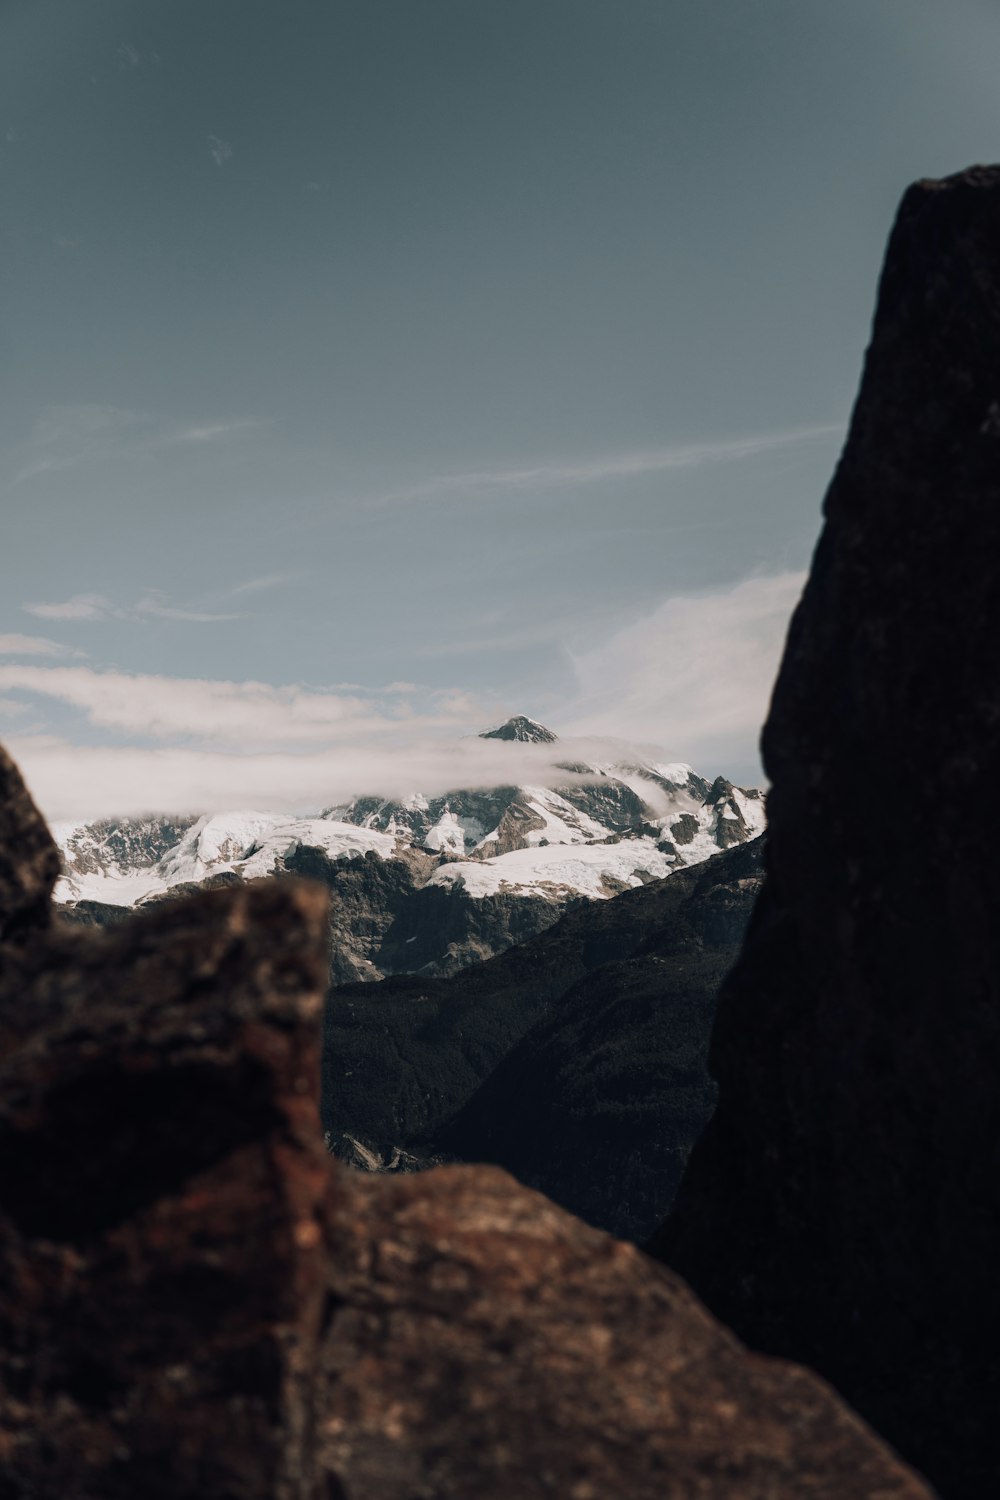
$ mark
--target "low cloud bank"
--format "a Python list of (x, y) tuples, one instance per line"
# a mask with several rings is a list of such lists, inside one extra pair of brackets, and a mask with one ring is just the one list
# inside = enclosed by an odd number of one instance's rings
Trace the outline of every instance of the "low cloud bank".
[[(409, 682), (397, 682), (380, 691), (179, 678), (38, 662), (0, 663), (0, 691), (12, 713), (10, 744), (45, 814), (56, 821), (162, 810), (176, 812), (256, 808), (313, 812), (367, 793), (391, 797), (511, 783), (566, 784), (562, 761), (610, 766), (639, 757), (686, 762), (710, 777), (720, 770), (746, 781), (757, 781), (756, 748), (790, 617), (805, 579), (800, 572), (748, 579), (716, 592), (675, 596), (574, 659), (578, 692), (543, 715), (561, 737), (553, 747), (477, 739), (473, 730), (507, 716), (498, 701), (455, 690), (422, 693)], [(76, 738), (65, 726), (66, 709), (81, 715), (87, 730)], [(58, 718), (45, 718), (46, 704), (57, 706)], [(26, 705), (33, 711), (30, 727), (22, 718)]]
[(532, 746), (466, 737), (451, 743), (420, 741), (400, 746), (346, 744), (320, 752), (238, 754), (180, 748), (78, 746), (56, 736), (10, 736), (6, 746), (17, 761), (40, 808), (50, 821), (84, 820), (157, 811), (176, 813), (249, 809), (313, 813), (366, 794), (401, 798), (417, 792), (433, 797), (455, 789), (517, 784), (564, 784), (585, 779), (560, 769), (557, 762), (599, 752), (609, 761), (621, 747), (603, 741), (568, 739), (551, 746)]

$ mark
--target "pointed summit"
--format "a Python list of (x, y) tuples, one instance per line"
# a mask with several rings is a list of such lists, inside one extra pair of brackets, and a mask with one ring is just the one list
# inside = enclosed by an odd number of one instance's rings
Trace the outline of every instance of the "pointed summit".
[(524, 715), (515, 715), (499, 726), (482, 732), (479, 738), (539, 744), (554, 743), (558, 737), (546, 727)]

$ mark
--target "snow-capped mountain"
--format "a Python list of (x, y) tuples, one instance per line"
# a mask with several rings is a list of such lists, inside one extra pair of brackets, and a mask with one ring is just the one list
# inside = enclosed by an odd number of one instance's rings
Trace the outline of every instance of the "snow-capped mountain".
[[(764, 794), (718, 778), (710, 784), (685, 764), (610, 759), (607, 763), (565, 762), (566, 783), (555, 787), (532, 783), (462, 790), (431, 798), (416, 793), (406, 799), (359, 798), (309, 817), (254, 811), (62, 825), (54, 831), (63, 853), (64, 873), (56, 895), (62, 902), (130, 906), (162, 898), (173, 889), (216, 879), (248, 879), (291, 872), (311, 874), (327, 881), (345, 910), (342, 938), (353, 954), (346, 972), (364, 978), (433, 964), (440, 973), (519, 940), (526, 928), (539, 931), (575, 900), (603, 898), (665, 876), (757, 835), (764, 828)], [(553, 731), (521, 715), (482, 735), (528, 745), (557, 744)], [(445, 934), (435, 950), (416, 917)], [(525, 909), (513, 915), (512, 899)], [(466, 915), (456, 919), (456, 902)]]

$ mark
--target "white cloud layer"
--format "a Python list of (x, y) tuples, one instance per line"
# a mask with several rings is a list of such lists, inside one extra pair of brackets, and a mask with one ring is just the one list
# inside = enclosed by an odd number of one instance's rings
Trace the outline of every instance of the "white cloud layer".
[(675, 596), (574, 659), (579, 689), (575, 700), (553, 715), (560, 740), (551, 748), (481, 740), (467, 732), (497, 718), (498, 705), (457, 689), (421, 694), (412, 683), (397, 682), (375, 694), (358, 689), (178, 678), (37, 662), (0, 662), (0, 691), (11, 705), (29, 704), (36, 717), (46, 699), (82, 714), (89, 730), (115, 743), (86, 745), (32, 728), (10, 744), (48, 817), (59, 820), (146, 811), (257, 808), (313, 811), (364, 793), (401, 796), (515, 781), (566, 782), (559, 761), (606, 762), (629, 755), (629, 746), (662, 747), (661, 758), (688, 761), (704, 773), (751, 764), (792, 611), (806, 574), (787, 572), (754, 578), (715, 592)]
[(400, 745), (352, 742), (300, 754), (278, 753), (237, 754), (180, 747), (82, 747), (55, 736), (35, 735), (12, 736), (6, 741), (44, 815), (53, 822), (163, 811), (190, 812), (244, 809), (313, 812), (367, 793), (403, 798), (417, 790), (432, 796), (458, 788), (483, 787), (522, 782), (565, 784), (573, 778), (557, 769), (555, 759), (596, 747), (565, 740), (555, 747), (516, 745), (474, 737), (442, 742), (427, 738)]
[[(399, 718), (392, 719), (366, 698), (267, 683), (188, 679), (77, 667), (52, 667), (0, 664), (0, 690), (22, 692), (54, 699), (82, 712), (90, 726), (124, 735), (159, 741), (193, 741), (207, 746), (223, 745), (238, 749), (292, 748), (332, 742), (347, 735), (374, 734), (399, 726)], [(420, 727), (420, 719), (409, 716), (410, 727)], [(434, 722), (450, 716), (439, 711)]]

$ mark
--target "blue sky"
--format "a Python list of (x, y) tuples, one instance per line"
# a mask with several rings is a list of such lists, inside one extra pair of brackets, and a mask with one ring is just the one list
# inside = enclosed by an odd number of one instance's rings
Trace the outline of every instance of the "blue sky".
[(0, 236), (4, 285), (0, 417), (0, 735), (18, 754), (45, 808), (59, 816), (184, 798), (191, 807), (252, 790), (325, 802), (404, 761), (434, 779), (434, 749), (518, 709), (568, 731), (655, 742), (706, 772), (759, 780), (755, 743), (785, 625), (806, 568), (858, 379), (885, 238), (905, 184), (1000, 156), (1000, 11), (977, 0), (338, 0), (5, 0), (0, 16)]

